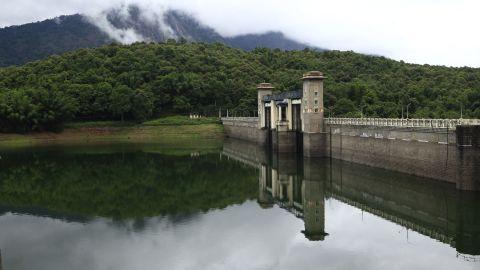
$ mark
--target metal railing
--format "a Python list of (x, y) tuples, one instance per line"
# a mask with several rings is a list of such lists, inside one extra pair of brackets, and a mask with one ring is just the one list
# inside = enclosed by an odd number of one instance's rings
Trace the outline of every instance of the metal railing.
[(371, 126), (398, 127), (412, 127), (435, 128), (446, 128), (455, 129), (459, 125), (480, 125), (480, 119), (404, 119), (382, 118), (325, 118), (325, 123), (332, 125), (348, 125)]
[[(325, 123), (332, 125), (347, 125), (370, 126), (393, 127), (409, 127), (432, 128), (444, 128), (455, 129), (459, 125), (480, 125), (480, 119), (406, 119), (384, 118), (325, 118)], [(225, 121), (252, 122), (257, 122), (259, 117), (224, 117), (220, 120)]]
[(256, 128), (258, 127), (258, 117), (224, 117), (220, 119), (224, 125), (233, 126), (253, 127)]
[(224, 121), (233, 121), (250, 122), (258, 122), (258, 117), (222, 117), (221, 120)]

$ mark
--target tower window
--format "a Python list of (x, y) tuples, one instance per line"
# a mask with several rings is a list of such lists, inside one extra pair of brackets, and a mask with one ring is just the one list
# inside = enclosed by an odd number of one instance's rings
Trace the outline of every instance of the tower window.
[(317, 112), (318, 112), (318, 108), (315, 108), (314, 111)]
[(285, 121), (287, 117), (286, 118), (287, 112), (287, 108), (282, 108), (281, 111), (281, 121)]
[(318, 96), (318, 91), (315, 91), (314, 94), (316, 96)]
[(314, 100), (314, 104), (317, 105), (318, 104), (318, 100)]

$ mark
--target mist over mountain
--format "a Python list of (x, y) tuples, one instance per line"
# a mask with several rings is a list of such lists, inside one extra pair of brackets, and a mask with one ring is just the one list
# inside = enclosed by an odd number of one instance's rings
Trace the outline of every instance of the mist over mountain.
[(301, 50), (310, 46), (289, 38), (280, 32), (269, 32), (261, 34), (251, 34), (228, 37), (224, 37), (212, 28), (204, 25), (192, 16), (181, 11), (176, 10), (154, 11), (144, 10), (137, 6), (129, 5), (110, 9), (94, 15), (83, 15), (79, 14), (62, 16), (53, 19), (16, 26), (7, 27), (0, 29), (0, 66), (18, 65), (44, 58), (50, 55), (60, 54), (82, 48), (88, 48), (97, 47), (114, 42), (126, 44), (137, 42), (162, 42), (168, 39), (184, 40), (189, 42), (222, 43), (239, 49), (250, 50), (260, 47), (287, 50)]

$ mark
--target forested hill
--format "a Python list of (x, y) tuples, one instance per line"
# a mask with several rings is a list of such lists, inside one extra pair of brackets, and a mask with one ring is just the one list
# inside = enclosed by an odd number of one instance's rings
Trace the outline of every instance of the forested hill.
[[(211, 28), (202, 24), (194, 17), (180, 11), (172, 10), (167, 11), (162, 18), (145, 18), (139, 6), (131, 5), (124, 10), (116, 9), (107, 10), (103, 15), (106, 20), (102, 23), (96, 23), (99, 19), (78, 14), (63, 16), (43, 21), (23, 25), (0, 28), (0, 66), (20, 65), (28, 62), (41, 59), (54, 54), (60, 54), (82, 48), (90, 48), (102, 46), (113, 42), (126, 43), (132, 42), (128, 37), (133, 35), (135, 40), (159, 42), (163, 42), (170, 38), (184, 39), (190, 42), (221, 43), (240, 49), (251, 50), (257, 47), (278, 48), (285, 50), (301, 50), (309, 46), (291, 39), (278, 32), (269, 32), (261, 34), (252, 34), (229, 37), (224, 37)], [(102, 29), (96, 24), (102, 25)]]
[(334, 116), (359, 116), (362, 107), (365, 115), (371, 117), (399, 117), (403, 106), (410, 104), (410, 117), (456, 118), (460, 116), (461, 107), (465, 117), (480, 117), (480, 69), (444, 67), (406, 64), (381, 57), (335, 51), (318, 52), (310, 50), (292, 51), (257, 49), (250, 52), (231, 48), (221, 44), (181, 43), (171, 42), (156, 44), (137, 43), (129, 46), (109, 45), (94, 49), (84, 49), (18, 67), (0, 68), (0, 127), (2, 131), (20, 131), (53, 129), (70, 120), (117, 119), (141, 120), (168, 113), (188, 114), (192, 112), (216, 114), (219, 108), (246, 114), (256, 111), (256, 84), (260, 82), (271, 82), (280, 90), (301, 89), (301, 75), (308, 70), (319, 70), (325, 73), (326, 105)]

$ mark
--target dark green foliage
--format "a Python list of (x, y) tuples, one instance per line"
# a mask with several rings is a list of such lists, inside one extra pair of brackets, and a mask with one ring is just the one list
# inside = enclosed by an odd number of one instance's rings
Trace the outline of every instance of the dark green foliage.
[(76, 15), (64, 16), (40, 22), (31, 23), (19, 26), (13, 26), (4, 28), (0, 28), (0, 66), (6, 66), (22, 64), (31, 61), (41, 59), (54, 54), (58, 54), (82, 48), (97, 47), (113, 41), (108, 36), (95, 26), (87, 21), (85, 17), (77, 14)]
[[(328, 77), (325, 83), (325, 101), (328, 115), (337, 116), (359, 116), (363, 113), (367, 117), (399, 117), (409, 104), (409, 117), (458, 118), (462, 110), (464, 117), (480, 117), (480, 69), (406, 64), (381, 57), (336, 51), (320, 52), (309, 50), (284, 52), (280, 50), (260, 49), (248, 52), (217, 44), (210, 45), (201, 43), (185, 44), (170, 40), (165, 43), (155, 44), (138, 43), (129, 46), (111, 45), (95, 49), (84, 49), (18, 67), (0, 69), (0, 127), (2, 131), (23, 131), (49, 129), (51, 125), (57, 125), (73, 114), (75, 120), (129, 120), (142, 121), (151, 117), (167, 114), (187, 114), (191, 113), (217, 115), (220, 108), (224, 111), (229, 108), (231, 114), (250, 116), (256, 111), (256, 84), (260, 82), (271, 82), (280, 90), (300, 89), (302, 73), (312, 70), (320, 70)], [(49, 95), (58, 101), (48, 105), (43, 100)], [(45, 117), (46, 110), (39, 109), (40, 104), (48, 107), (49, 115)], [(62, 107), (58, 100), (63, 100), (69, 104)], [(34, 95), (37, 91), (45, 94)]]
[(130, 88), (124, 85), (119, 85), (118, 87), (114, 88), (111, 94), (110, 103), (110, 108), (114, 116), (121, 116), (121, 120), (123, 121), (124, 119), (124, 115), (130, 111), (132, 110), (132, 106), (133, 92)]
[(62, 92), (54, 90), (47, 90), (43, 88), (34, 89), (28, 88), (21, 88), (10, 91), (6, 91), (0, 94), (0, 131), (26, 132), (32, 130), (60, 130), (64, 121), (72, 118), (74, 114), (78, 109), (75, 99)]
[(148, 89), (139, 89), (133, 94), (132, 101), (132, 114), (133, 118), (138, 120), (140, 121), (144, 121), (148, 119), (152, 114), (154, 109), (154, 97), (152, 92)]

